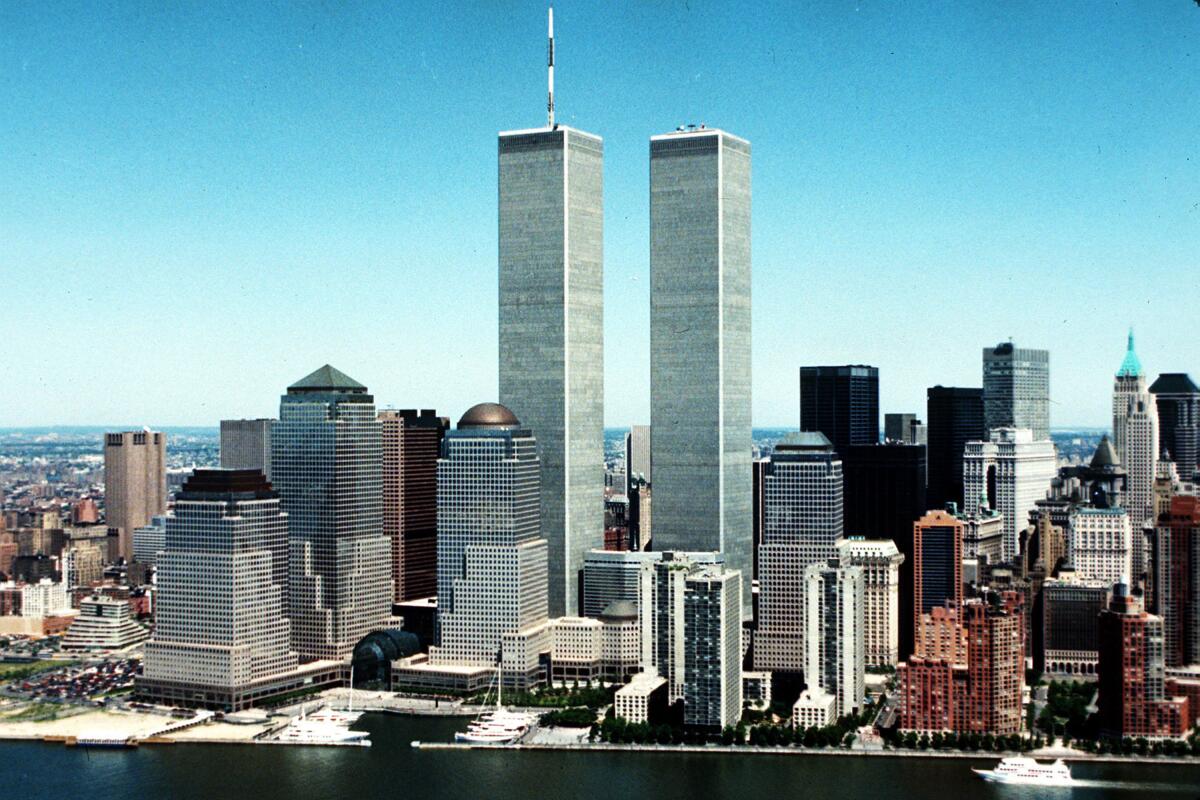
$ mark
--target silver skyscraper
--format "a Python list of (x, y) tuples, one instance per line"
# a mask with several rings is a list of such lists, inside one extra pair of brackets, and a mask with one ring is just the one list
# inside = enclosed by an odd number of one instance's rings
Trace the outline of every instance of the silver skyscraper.
[(549, 606), (551, 616), (578, 614), (579, 578), (586, 552), (603, 544), (603, 477), (602, 140), (594, 135), (558, 126), (499, 134), (499, 401), (513, 411), (536, 437), (541, 468), (541, 529), (549, 545)]
[(294, 647), (302, 659), (341, 659), (349, 656), (356, 642), (387, 620), (391, 600), (390, 545), (382, 530), (382, 439), (373, 399), (366, 387), (327, 365), (289, 387), (281, 399), (280, 417), (273, 427), (271, 463), (274, 487), (280, 493), (288, 519), (289, 606)]
[[(752, 572), (751, 455), (751, 381), (750, 144), (721, 130), (701, 128), (652, 137), (650, 147), (651, 275), (651, 415), (655, 518), (653, 541), (654, 550), (721, 551), (728, 567), (749, 576)], [(743, 609), (750, 606), (750, 580), (742, 581)]]
[(1015, 347), (1011, 341), (983, 349), (983, 385), (985, 426), (988, 431), (1004, 427), (1031, 429), (1035, 441), (1049, 439), (1049, 352), (1045, 350)]

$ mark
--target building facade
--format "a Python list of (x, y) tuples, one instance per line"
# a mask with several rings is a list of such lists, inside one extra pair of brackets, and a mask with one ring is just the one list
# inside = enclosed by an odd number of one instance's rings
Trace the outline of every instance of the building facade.
[(935, 608), (959, 609), (963, 602), (963, 581), (962, 568), (965, 525), (959, 518), (945, 511), (931, 511), (913, 525), (914, 593), (914, 614), (918, 625), (920, 615), (928, 614)]
[(432, 410), (405, 409), (379, 411), (383, 453), (383, 532), (390, 542), (391, 556), (392, 602), (397, 603), (435, 595), (437, 590), (437, 465), (443, 436), (449, 427), (449, 420)]
[(287, 614), (288, 542), (287, 516), (282, 510), (280, 499), (259, 469), (211, 470), (196, 470), (177, 496), (172, 514), (165, 518), (163, 547), (159, 554), (154, 635), (145, 647), (144, 676), (147, 683), (168, 685), (235, 706), (234, 697), (252, 691), (252, 687), (295, 670), (299, 660), (291, 645), (291, 629)]
[(737, 571), (724, 569), (717, 565), (704, 565), (693, 570), (684, 578), (683, 611), (683, 638), (684, 644), (683, 679), (684, 721), (686, 726), (712, 730), (736, 725), (741, 720), (743, 705), (741, 622), (741, 575)]
[(625, 494), (632, 499), (633, 487), (639, 477), (645, 484), (652, 484), (651, 435), (651, 425), (633, 425), (630, 430), (625, 436)]
[(105, 508), (106, 524), (110, 531), (116, 531), (116, 551), (109, 554), (111, 560), (121, 556), (126, 562), (133, 560), (132, 535), (134, 530), (149, 523), (153, 516), (165, 513), (167, 506), (167, 496), (165, 462), (167, 434), (144, 429), (140, 431), (109, 433), (105, 435), (104, 461), (105, 467)]
[(862, 568), (833, 561), (811, 564), (805, 570), (805, 661), (804, 678), (809, 691), (819, 690), (836, 697), (835, 710), (838, 717), (858, 713), (865, 695), (865, 645), (864, 582)]
[[(1172, 499), (1169, 513), (1160, 518), (1154, 538), (1151, 581), (1156, 611), (1163, 621), (1165, 664), (1169, 667), (1200, 665), (1200, 496), (1177, 496)], [(1200, 709), (1192, 709), (1193, 714), (1200, 715)]]
[(256, 469), (262, 471), (269, 481), (271, 477), (271, 431), (275, 420), (266, 418), (252, 419), (220, 420), (220, 467), (230, 469)]
[(1098, 621), (1100, 612), (1107, 608), (1111, 584), (1084, 579), (1072, 572), (1067, 576), (1048, 580), (1043, 584), (1042, 607), (1042, 655), (1040, 664), (1042, 671), (1052, 676), (1072, 679), (1095, 678), (1099, 659)]
[(1114, 379), (1113, 404), (1113, 443), (1118, 459), (1126, 473), (1124, 504), (1128, 511), (1131, 529), (1133, 533), (1132, 578), (1139, 579), (1146, 569), (1144, 529), (1154, 526), (1154, 484), (1157, 473), (1157, 460), (1159, 452), (1159, 438), (1157, 405), (1146, 384), (1145, 375), (1134, 349), (1133, 334), (1130, 330), (1126, 356)]
[(438, 491), (438, 645), (430, 649), (430, 664), (491, 668), (504, 659), (506, 684), (529, 685), (539, 682), (539, 655), (550, 647), (548, 604), (548, 546), (540, 531), (540, 471), (536, 438), (505, 405), (486, 403), (471, 407), (459, 421), (456, 430), (446, 432), (437, 469)]
[(382, 530), (382, 442), (373, 399), (365, 387), (327, 364), (291, 386), (281, 398), (280, 419), (272, 428), (272, 481), (288, 517), (289, 614), (293, 647), (302, 661), (344, 659), (350, 655), (356, 643), (388, 619), (391, 598), (389, 543)]
[(140, 563), (152, 565), (156, 565), (156, 555), (163, 549), (165, 542), (166, 515), (155, 515), (147, 525), (134, 529), (132, 540), (133, 560)]
[(1031, 430), (1033, 441), (1049, 440), (1049, 352), (1045, 350), (1018, 348), (1011, 342), (983, 349), (983, 387), (985, 427), (988, 432), (1000, 428), (1018, 428)]
[(541, 512), (549, 559), (549, 606), (552, 616), (578, 614), (579, 580), (585, 553), (603, 545), (603, 216), (603, 142), (598, 136), (563, 126), (503, 133), (499, 137), (499, 401), (514, 412), (537, 439), (541, 477)]
[(805, 665), (805, 570), (809, 564), (823, 564), (836, 557), (843, 534), (843, 479), (841, 462), (824, 433), (794, 433), (777, 446), (769, 461), (764, 464), (761, 478), (762, 508), (761, 540), (758, 550), (759, 590), (757, 624), (754, 639), (753, 668), (762, 671), (802, 673)]
[[(713, 128), (653, 136), (650, 143), (651, 405), (653, 484), (656, 518), (653, 547), (658, 550), (722, 552), (728, 567), (748, 577), (752, 570), (751, 477), (751, 148), (747, 141)], [(750, 580), (742, 582), (742, 605), (748, 616), (751, 603)]]
[(899, 660), (899, 618), (900, 568), (905, 558), (891, 540), (844, 539), (839, 548), (839, 559), (842, 564), (859, 567), (863, 576), (863, 634), (864, 660), (867, 667), (879, 667), (894, 666)]
[(853, 445), (874, 445), (880, 441), (879, 416), (879, 381), (877, 368), (864, 365), (800, 367), (800, 431), (805, 432), (821, 432), (830, 440), (839, 456), (845, 458), (848, 448)]
[(927, 443), (928, 477), (927, 503), (930, 508), (941, 508), (951, 502), (964, 506), (963, 475), (963, 457), (967, 441), (986, 441), (988, 436), (984, 420), (983, 390), (978, 388), (947, 387), (935, 386), (927, 389)]
[(1182, 736), (1191, 726), (1191, 714), (1186, 697), (1170, 697), (1166, 696), (1163, 625), (1160, 617), (1146, 613), (1140, 599), (1122, 582), (1114, 587), (1109, 607), (1099, 616), (1098, 709), (1097, 715), (1101, 732), (1110, 736), (1167, 738)]
[(990, 440), (968, 442), (964, 453), (963, 476), (965, 499), (964, 511), (969, 514), (979, 514), (983, 498), (987, 499), (989, 507), (1000, 512), (1004, 521), (1002, 554), (1005, 561), (1011, 561), (1019, 554), (1019, 532), (1024, 530), (1038, 501), (1044, 499), (1052, 481), (1058, 476), (1056, 448), (1048, 438), (1037, 440), (1029, 429), (999, 428), (991, 431)]
[(1119, 582), (1127, 582), (1133, 574), (1133, 538), (1128, 513), (1122, 508), (1100, 508), (1078, 507), (1071, 512), (1067, 541), (1067, 551), (1068, 561), (1081, 578), (1098, 582), (1109, 587)]
[(1156, 406), (1159, 425), (1159, 457), (1174, 462), (1179, 475), (1183, 480), (1192, 481), (1200, 461), (1200, 389), (1186, 373), (1166, 373), (1160, 375), (1150, 387)]

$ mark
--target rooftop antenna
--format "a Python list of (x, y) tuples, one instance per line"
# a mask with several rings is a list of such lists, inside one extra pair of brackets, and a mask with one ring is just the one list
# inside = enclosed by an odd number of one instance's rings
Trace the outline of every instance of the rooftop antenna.
[(550, 6), (548, 13), (548, 102), (547, 106), (548, 120), (548, 128), (555, 129), (554, 108), (554, 45), (553, 22), (553, 10)]

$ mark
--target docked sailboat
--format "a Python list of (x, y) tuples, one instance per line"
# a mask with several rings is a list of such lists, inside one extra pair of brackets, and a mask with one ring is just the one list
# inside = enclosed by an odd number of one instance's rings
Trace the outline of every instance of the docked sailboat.
[(354, 691), (354, 672), (352, 664), (351, 668), (347, 707), (343, 709), (339, 709), (327, 708), (318, 713), (322, 714), (329, 719), (334, 719), (347, 725), (354, 724), (362, 715), (363, 711), (355, 711), (353, 707)]
[(502, 675), (498, 664), (496, 682), (496, 705), (494, 709), (483, 713), (469, 724), (467, 731), (455, 733), (455, 741), (479, 744), (506, 744), (514, 742), (527, 732), (532, 722), (530, 715), (505, 709), (502, 705)]

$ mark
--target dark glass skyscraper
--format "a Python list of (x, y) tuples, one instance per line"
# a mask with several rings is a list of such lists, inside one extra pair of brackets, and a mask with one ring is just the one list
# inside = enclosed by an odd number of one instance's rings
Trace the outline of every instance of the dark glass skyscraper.
[(936, 386), (927, 389), (928, 493), (928, 508), (940, 508), (950, 501), (963, 506), (963, 455), (966, 442), (987, 440), (984, 418), (983, 389)]
[(904, 556), (900, 576), (900, 632), (901, 658), (911, 652), (912, 642), (913, 524), (927, 509), (925, 485), (926, 466), (925, 445), (890, 444), (860, 445), (850, 447), (843, 458), (845, 531), (847, 535), (892, 540)]
[(1190, 480), (1200, 462), (1200, 388), (1185, 373), (1166, 373), (1159, 376), (1150, 387), (1150, 391), (1154, 396), (1158, 414), (1160, 457), (1174, 462), (1181, 480)]
[(844, 456), (850, 446), (876, 444), (879, 440), (879, 389), (877, 368), (863, 365), (817, 366), (800, 368), (800, 430), (804, 432), (821, 432), (831, 441), (837, 454)]
[(349, 656), (355, 644), (389, 616), (391, 594), (389, 541), (382, 533), (382, 439), (373, 399), (366, 387), (327, 364), (291, 386), (281, 398), (280, 417), (272, 430), (272, 476), (288, 516), (289, 607), (294, 648), (303, 660), (342, 659)]

